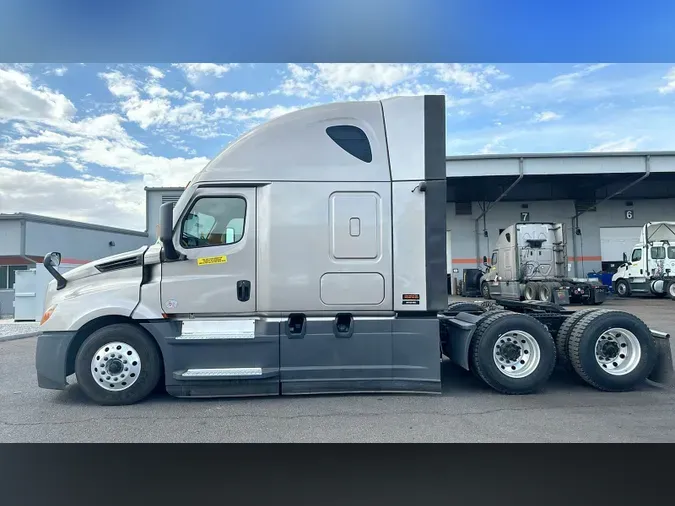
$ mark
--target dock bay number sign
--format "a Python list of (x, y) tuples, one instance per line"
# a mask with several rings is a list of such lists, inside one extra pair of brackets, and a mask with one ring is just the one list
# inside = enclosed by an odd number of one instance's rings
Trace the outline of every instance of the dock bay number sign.
[(628, 209), (626, 210), (625, 211), (625, 219), (630, 220), (634, 219), (634, 212), (632, 209)]
[(530, 220), (530, 213), (528, 212), (521, 212), (520, 215), (521, 219), (519, 220), (522, 222), (529, 222)]

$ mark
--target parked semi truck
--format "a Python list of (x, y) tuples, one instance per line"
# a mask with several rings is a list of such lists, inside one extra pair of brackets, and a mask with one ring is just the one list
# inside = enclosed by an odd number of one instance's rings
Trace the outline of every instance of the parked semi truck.
[(623, 262), (612, 277), (612, 282), (615, 293), (622, 297), (627, 297), (633, 294), (648, 295), (659, 297), (668, 296), (675, 301), (675, 222), (648, 222), (642, 228), (639, 242), (634, 246), (629, 260), (625, 252)]
[(176, 204), (160, 207), (160, 243), (88, 263), (61, 275), (56, 269), (61, 254), (52, 251), (43, 262), (55, 278), (48, 287), (36, 352), (37, 383), (41, 388), (65, 389), (72, 374), (85, 394), (98, 404), (115, 405), (139, 402), (159, 386), (177, 397), (243, 396), (365, 392), (440, 393), (442, 355), (504, 394), (524, 394), (540, 390), (559, 361), (594, 387), (614, 391), (631, 389), (649, 378), (664, 382), (673, 372), (668, 333), (651, 330), (638, 318), (625, 312), (596, 310), (573, 313), (553, 304), (504, 302), (496, 309), (470, 303), (448, 304), (446, 277), (446, 242), (445, 97), (425, 96), (316, 106), (282, 116), (252, 130), (219, 154), (194, 177)]
[(596, 280), (584, 278), (572, 278), (568, 276), (568, 261), (565, 228), (564, 223), (534, 222), (522, 222), (511, 225), (500, 234), (490, 260), (483, 256), (484, 273), (481, 279), (481, 293), (485, 299), (535, 300), (565, 304), (576, 303), (599, 305), (606, 300), (608, 289)]

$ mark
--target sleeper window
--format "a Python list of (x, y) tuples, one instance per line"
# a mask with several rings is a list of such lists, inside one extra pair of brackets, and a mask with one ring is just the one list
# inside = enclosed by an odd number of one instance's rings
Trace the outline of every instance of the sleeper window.
[(237, 243), (242, 239), (245, 230), (246, 200), (241, 197), (227, 196), (229, 197), (202, 197), (197, 200), (183, 219), (181, 229), (181, 245), (186, 248), (190, 248), (227, 245)]
[(652, 247), (650, 253), (650, 257), (653, 259), (659, 260), (661, 259), (665, 259), (665, 248), (661, 246), (657, 246), (659, 247)]
[(364, 162), (369, 163), (372, 161), (372, 153), (370, 143), (364, 131), (357, 127), (349, 125), (330, 126), (326, 130), (327, 135), (338, 145), (344, 150), (353, 156)]

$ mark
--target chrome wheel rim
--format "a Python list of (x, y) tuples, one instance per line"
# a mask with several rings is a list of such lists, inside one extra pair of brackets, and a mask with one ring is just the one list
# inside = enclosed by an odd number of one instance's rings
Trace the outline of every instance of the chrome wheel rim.
[(488, 298), (489, 292), (489, 288), (487, 284), (484, 284), (483, 287), (483, 296), (484, 298)]
[(133, 347), (126, 343), (120, 342), (110, 342), (99, 348), (92, 358), (91, 365), (91, 372), (92, 376), (98, 385), (105, 390), (118, 392), (128, 389), (137, 381), (141, 371), (141, 362), (139, 354)]
[(668, 288), (668, 290), (670, 297), (675, 298), (675, 283), (671, 283)]
[(622, 282), (617, 285), (617, 291), (619, 295), (625, 295), (627, 291), (627, 287), (625, 283)]
[(541, 353), (539, 345), (532, 335), (523, 331), (518, 330), (507, 332), (501, 335), (498, 339), (493, 348), (493, 358), (494, 362), (500, 371), (506, 376), (510, 378), (518, 379), (526, 377), (533, 373), (539, 365), (541, 358)]
[(641, 359), (641, 347), (636, 335), (624, 328), (612, 328), (604, 332), (597, 340), (595, 346), (595, 357), (596, 361), (601, 368), (610, 375), (619, 376), (627, 375), (636, 369)]

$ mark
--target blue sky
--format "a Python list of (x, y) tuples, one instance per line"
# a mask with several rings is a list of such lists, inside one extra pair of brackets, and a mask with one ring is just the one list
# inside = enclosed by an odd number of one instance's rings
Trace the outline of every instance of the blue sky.
[(675, 150), (675, 64), (210, 64), (72, 64), (0, 65), (0, 213), (22, 211), (138, 229), (144, 229), (144, 186), (183, 185), (210, 159), (235, 138), (263, 121), (302, 107), (339, 100), (377, 99), (395, 95), (444, 93), (447, 101), (447, 154), (586, 151)]

